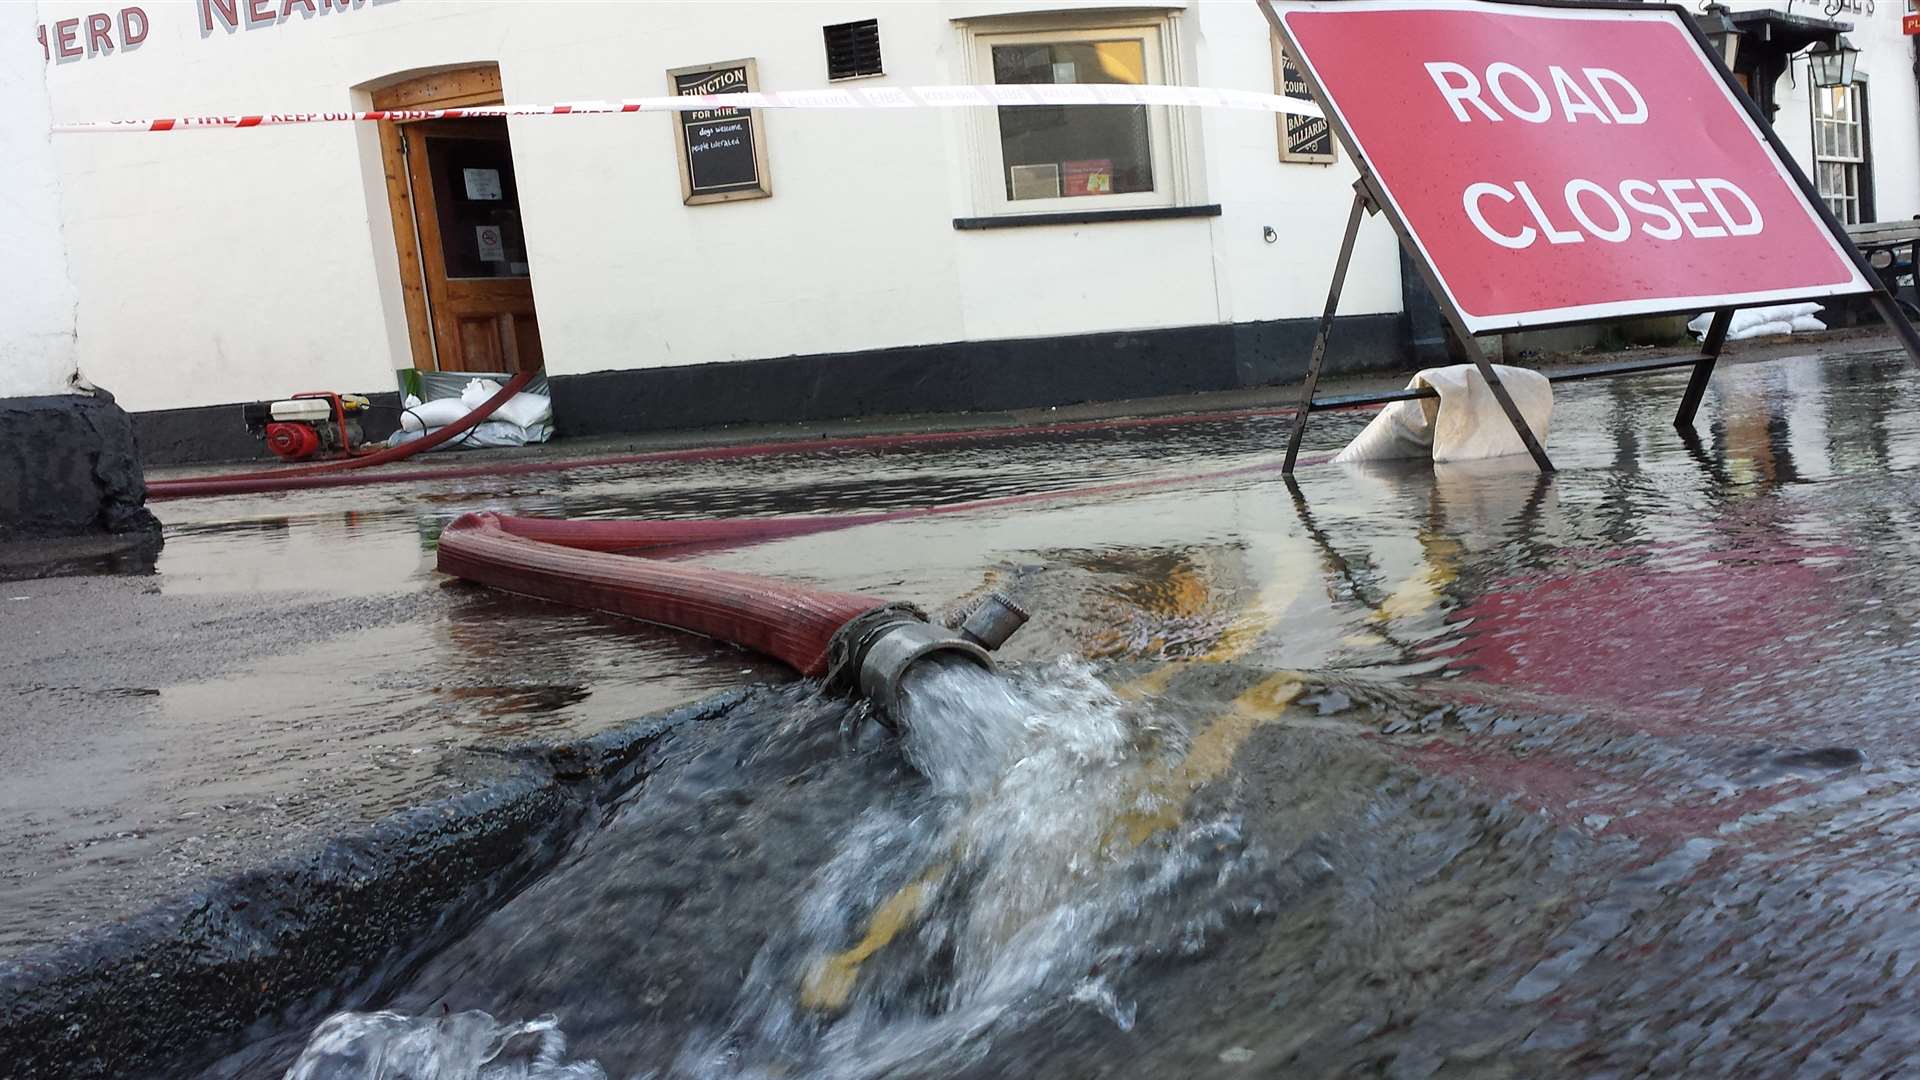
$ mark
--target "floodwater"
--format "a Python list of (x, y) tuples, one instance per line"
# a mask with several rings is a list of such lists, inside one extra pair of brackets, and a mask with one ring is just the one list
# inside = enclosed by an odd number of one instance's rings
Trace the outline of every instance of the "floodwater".
[[(494, 484), (163, 503), (170, 534), (157, 583), (188, 596), (334, 590), (408, 612), (224, 674), (250, 693), (203, 692), (188, 711), (216, 742), (239, 739), (233, 702), (275, 692), (280, 671), (337, 680), (351, 716), (324, 711), (254, 737), (296, 771), (318, 724), (341, 724), (326, 744), (341, 776), (397, 746), (421, 749), (354, 805), (361, 814), (447, 782), (446, 754), (529, 732), (590, 733), (719, 686), (766, 683), (725, 716), (671, 737), (651, 775), (617, 797), (541, 879), (332, 1018), (305, 1017), (216, 1065), (216, 1077), (577, 1077), (1899, 1075), (1920, 1051), (1920, 733), (1920, 583), (1920, 384), (1897, 354), (1723, 366), (1693, 443), (1669, 427), (1684, 375), (1560, 386), (1550, 448), (1562, 472), (1539, 479), (1528, 462), (1303, 468), (1296, 494), (1271, 470), (1285, 431), (1275, 419), (507, 480)], [(455, 513), (484, 507), (575, 516), (679, 516), (890, 509), (1183, 475), (1188, 481), (907, 520), (698, 555), (698, 561), (927, 604), (997, 586), (1036, 613), (1006, 648), (1004, 677), (932, 669), (911, 687), (906, 735), (892, 738), (850, 706), (712, 643), (434, 580), (431, 539)], [(1318, 417), (1310, 440), (1332, 450), (1365, 420)]]

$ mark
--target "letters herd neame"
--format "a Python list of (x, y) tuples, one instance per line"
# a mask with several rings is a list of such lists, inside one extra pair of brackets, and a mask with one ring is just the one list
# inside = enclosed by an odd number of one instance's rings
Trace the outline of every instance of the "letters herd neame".
[[(1519, 251), (1537, 243), (1626, 242), (1636, 230), (1656, 240), (1707, 239), (1760, 234), (1765, 220), (1754, 200), (1734, 182), (1720, 177), (1625, 179), (1609, 186), (1576, 176), (1553, 190), (1537, 191), (1528, 179), (1477, 181), (1461, 192), (1463, 210), (1476, 229), (1492, 243)], [(1650, 117), (1646, 99), (1625, 76), (1606, 68), (1546, 66), (1543, 78), (1513, 63), (1495, 62), (1478, 74), (1459, 62), (1431, 61), (1424, 67), (1458, 123), (1644, 125)]]
[[(107, 56), (143, 47), (152, 30), (152, 19), (143, 6), (127, 6), (115, 12), (95, 12), (36, 26), (36, 36), (46, 62), (64, 63)], [(229, 33), (275, 27), (294, 19), (310, 19), (394, 0), (194, 0), (200, 38), (209, 38), (218, 30)]]

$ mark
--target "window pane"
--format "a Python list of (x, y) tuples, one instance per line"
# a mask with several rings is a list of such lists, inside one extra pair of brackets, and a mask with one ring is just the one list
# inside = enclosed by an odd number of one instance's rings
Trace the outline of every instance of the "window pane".
[(528, 277), (529, 265), (520, 218), (510, 145), (503, 139), (426, 137), (422, 141), (433, 176), (434, 197), (447, 278)]
[[(1154, 189), (1149, 118), (1145, 106), (1023, 106), (998, 109), (1007, 196), (1011, 200), (1149, 192)], [(1146, 83), (1146, 53), (1142, 40), (993, 46), (992, 55), (996, 84)]]

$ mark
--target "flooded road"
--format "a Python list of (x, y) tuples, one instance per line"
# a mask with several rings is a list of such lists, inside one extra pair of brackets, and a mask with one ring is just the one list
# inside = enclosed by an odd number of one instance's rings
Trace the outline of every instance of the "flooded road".
[[(502, 481), (165, 504), (169, 538), (155, 585), (197, 605), (268, 593), (326, 594), (393, 614), (111, 705), (165, 733), (196, 723), (198, 752), (160, 735), (125, 771), (167, 777), (161, 808), (286, 797), (317, 767), (326, 827), (464, 781), (451, 759), (537, 732), (591, 733), (720, 686), (766, 683), (721, 717), (664, 739), (645, 779), (614, 797), (548, 873), (333, 1017), (297, 1015), (215, 1067), (210, 1075), (537, 1077), (1891, 1075), (1920, 1050), (1920, 796), (1915, 796), (1920, 530), (1920, 385), (1895, 354), (1723, 366), (1693, 444), (1668, 426), (1684, 375), (1561, 386), (1550, 447), (1562, 472), (1542, 480), (1526, 462), (1303, 468), (1295, 493), (1274, 472), (1231, 470), (1277, 460), (1285, 429), (1277, 419)], [(890, 738), (852, 707), (716, 644), (435, 580), (429, 569), (437, 529), (461, 511), (652, 517), (882, 510), (1204, 472), (1195, 481), (870, 526), (697, 555), (700, 562), (929, 604), (997, 586), (1036, 614), (1005, 649), (1006, 679), (934, 671), (912, 689), (906, 736)], [(111, 865), (77, 856), (51, 879), (79, 892)], [(205, 749), (240, 748), (258, 768), (188, 770)], [(1319, 449), (1336, 449), (1364, 418), (1315, 420)]]

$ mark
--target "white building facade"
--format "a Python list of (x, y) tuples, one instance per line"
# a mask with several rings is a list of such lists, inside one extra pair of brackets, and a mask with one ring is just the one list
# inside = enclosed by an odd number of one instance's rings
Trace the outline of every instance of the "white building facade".
[[(1264, 113), (1212, 110), (1063, 108), (1039, 110), (770, 111), (692, 121), (654, 114), (61, 135), (52, 144), (65, 246), (76, 295), (72, 363), (148, 421), (142, 432), (164, 461), (241, 434), (228, 404), (315, 389), (390, 391), (398, 369), (497, 370), (545, 364), (562, 432), (587, 433), (938, 409), (999, 408), (1247, 386), (1298, 375), (1326, 289), (1351, 195), (1352, 167)], [(761, 89), (1000, 82), (1148, 82), (1281, 92), (1282, 76), (1266, 23), (1252, 0), (821, 2), (556, 4), (467, 0), (149, 0), (122, 8), (44, 0), (8, 22), (12, 66), (23, 46), (41, 66), (56, 120), (619, 99), (742, 81)], [(1831, 183), (1835, 208), (1882, 221), (1920, 213), (1920, 109), (1902, 13), (1844, 0), (1862, 84), (1842, 100), (1811, 88), (1804, 59), (1771, 73), (1776, 126), (1803, 165)], [(1334, 369), (1407, 367), (1409, 334), (1401, 260), (1392, 232), (1378, 220), (1363, 228), (1333, 341)], [(1767, 4), (1737, 4), (1744, 32), (1762, 33)]]
[[(1731, 0), (1732, 19), (1740, 34), (1733, 67), (1792, 154), (1843, 223), (1901, 220), (1920, 215), (1920, 98), (1916, 94), (1915, 38), (1905, 31), (1920, 31), (1920, 10), (1901, 0), (1820, 0), (1803, 6), (1750, 0)], [(1837, 30), (1859, 53), (1849, 85), (1831, 88), (1815, 86), (1808, 53)]]
[[(0, 248), (8, 252), (11, 268), (0, 295), (0, 398), (68, 393), (76, 362), (76, 299), (65, 250), (59, 174), (52, 142), (47, 70), (35, 50), (16, 46), (0, 50), (0, 173)], [(30, 41), (35, 28), (32, 5), (0, 5), (0, 33), (8, 42)]]

